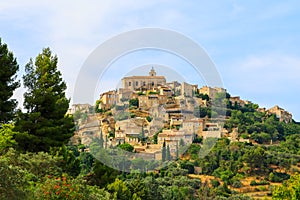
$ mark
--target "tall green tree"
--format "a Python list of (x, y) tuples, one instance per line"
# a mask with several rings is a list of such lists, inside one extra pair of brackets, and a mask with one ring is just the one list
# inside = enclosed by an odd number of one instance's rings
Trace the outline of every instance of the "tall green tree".
[(163, 162), (166, 161), (166, 144), (164, 140), (162, 148), (162, 160)]
[(13, 53), (9, 51), (7, 45), (1, 42), (1, 37), (0, 39), (0, 123), (6, 123), (10, 121), (14, 118), (15, 113), (15, 109), (17, 105), (17, 101), (15, 99), (11, 99), (12, 96), (15, 89), (19, 87), (20, 85), (19, 81), (16, 81), (16, 74), (19, 69), (16, 59), (13, 54)]
[(166, 151), (166, 160), (171, 161), (171, 157), (170, 148), (168, 144)]
[(74, 127), (73, 119), (69, 116), (65, 115), (69, 106), (69, 99), (67, 99), (65, 94), (66, 84), (63, 80), (60, 72), (57, 67), (58, 59), (56, 55), (52, 55), (50, 48), (45, 48), (36, 58), (34, 62), (33, 62), (32, 58), (25, 68), (25, 74), (23, 77), (24, 85), (27, 89), (27, 91), (24, 95), (24, 106), (28, 112), (24, 113), (18, 112), (15, 129), (23, 133), (16, 135), (16, 140), (18, 143), (21, 150), (28, 151), (48, 151), (50, 147), (61, 146), (68, 141), (71, 136), (73, 135)]

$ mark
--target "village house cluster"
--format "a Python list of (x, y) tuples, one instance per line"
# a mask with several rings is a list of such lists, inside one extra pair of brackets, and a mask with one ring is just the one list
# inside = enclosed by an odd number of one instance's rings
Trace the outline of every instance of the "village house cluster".
[[(69, 113), (74, 115), (80, 111), (80, 116), (77, 125), (77, 130), (76, 137), (72, 137), (74, 141), (80, 139), (81, 143), (88, 145), (94, 137), (102, 137), (106, 147), (113, 146), (124, 143), (129, 143), (134, 147), (135, 151), (147, 158), (160, 160), (162, 157), (162, 146), (165, 145), (170, 149), (171, 156), (175, 156), (178, 150), (179, 146), (191, 144), (195, 138), (201, 138), (205, 139), (210, 137), (219, 138), (223, 136), (228, 136), (227, 130), (223, 128), (224, 120), (212, 120), (207, 117), (195, 116), (195, 108), (202, 107), (209, 107), (210, 103), (207, 99), (214, 99), (218, 93), (222, 93), (226, 94), (226, 89), (222, 88), (216, 88), (205, 86), (198, 88), (198, 86), (184, 82), (180, 83), (176, 81), (170, 82), (166, 82), (165, 76), (157, 76), (155, 71), (152, 67), (148, 76), (136, 76), (124, 77), (122, 80), (122, 87), (117, 89), (102, 93), (97, 104), (97, 109), (101, 112), (94, 114), (89, 114), (92, 107), (87, 104), (78, 104), (69, 109)], [(274, 113), (281, 121), (288, 122), (292, 120), (291, 114), (276, 106), (263, 112)], [(249, 101), (241, 100), (240, 97), (230, 97), (229, 99), (232, 104), (244, 105), (250, 103)], [(200, 94), (208, 97), (209, 98), (200, 98)]]

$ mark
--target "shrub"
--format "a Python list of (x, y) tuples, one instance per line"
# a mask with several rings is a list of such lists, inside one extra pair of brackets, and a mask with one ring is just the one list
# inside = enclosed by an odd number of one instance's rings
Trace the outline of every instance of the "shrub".
[(237, 188), (241, 188), (242, 186), (242, 184), (240, 180), (237, 180), (233, 182), (232, 187)]

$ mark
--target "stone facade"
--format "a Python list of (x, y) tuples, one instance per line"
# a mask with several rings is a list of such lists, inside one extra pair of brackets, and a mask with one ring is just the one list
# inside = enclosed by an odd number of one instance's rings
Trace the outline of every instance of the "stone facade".
[(116, 91), (110, 91), (103, 93), (100, 95), (100, 99), (101, 103), (99, 105), (99, 109), (105, 109), (105, 110), (109, 109), (114, 105), (116, 104), (117, 96)]
[(74, 112), (80, 111), (82, 113), (89, 113), (89, 111), (92, 106), (88, 104), (74, 104), (70, 107), (72, 108), (69, 108), (66, 114), (70, 114), (72, 115), (76, 113)]
[(206, 86), (203, 86), (203, 87), (199, 89), (199, 93), (203, 94), (207, 94), (210, 98), (214, 99), (217, 93), (226, 92), (226, 89), (222, 88), (214, 87), (214, 88)]
[(290, 112), (286, 111), (278, 106), (278, 105), (275, 106), (267, 110), (267, 113), (274, 114), (275, 114), (278, 119), (283, 122), (287, 123), (292, 122), (292, 114)]
[(184, 132), (185, 131), (167, 130), (163, 130), (163, 132), (158, 134), (158, 138), (157, 140), (158, 144), (162, 146), (164, 142), (167, 144), (165, 145), (170, 147), (170, 151), (173, 156), (176, 152), (176, 148), (178, 144), (179, 147), (180, 141), (181, 140), (183, 140), (186, 146), (192, 143), (193, 139), (193, 134)]
[(150, 72), (149, 71), (149, 76), (136, 76), (124, 77), (122, 80), (122, 86), (124, 89), (128, 89), (133, 91), (136, 90), (145, 90), (154, 88), (159, 86), (166, 85), (166, 80), (164, 76), (157, 76), (155, 70), (152, 68)]
[(204, 125), (204, 120), (200, 118), (192, 118), (194, 119), (186, 120), (183, 121), (181, 130), (188, 132), (186, 133), (191, 133), (196, 134), (200, 136), (202, 132)]
[(185, 82), (184, 81), (181, 85), (181, 95), (188, 97), (193, 97), (198, 87), (198, 85), (192, 85)]

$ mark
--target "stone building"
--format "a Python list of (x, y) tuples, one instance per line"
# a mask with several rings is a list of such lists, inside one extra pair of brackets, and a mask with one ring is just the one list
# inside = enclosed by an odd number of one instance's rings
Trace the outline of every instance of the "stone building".
[(184, 81), (181, 85), (181, 95), (188, 97), (193, 97), (195, 93), (195, 92), (198, 88), (198, 85), (192, 85), (185, 82)]
[(287, 123), (292, 122), (292, 114), (290, 112), (286, 111), (278, 106), (278, 105), (275, 106), (267, 110), (267, 113), (274, 114), (275, 114), (278, 119), (283, 122)]
[(161, 86), (166, 84), (166, 80), (164, 76), (157, 76), (155, 70), (152, 68), (149, 73), (149, 76), (136, 76), (124, 77), (122, 80), (122, 87), (125, 89), (129, 89), (133, 91), (138, 90), (144, 90), (151, 89), (155, 87)]
[(66, 114), (70, 114), (72, 115), (79, 111), (82, 113), (89, 113), (89, 112), (92, 107), (90, 104), (74, 104), (70, 107), (72, 108), (69, 108)]
[(185, 145), (188, 145), (192, 143), (193, 139), (193, 134), (191, 133), (186, 133), (185, 131), (169, 130), (163, 130), (163, 132), (158, 134), (158, 138), (157, 140), (158, 144), (162, 146), (165, 141), (166, 146), (168, 146), (170, 147), (170, 151), (173, 156), (176, 152), (176, 149), (179, 145), (181, 140), (183, 141)]
[(222, 129), (220, 124), (219, 123), (211, 122), (206, 122), (204, 128), (202, 132), (202, 135), (203, 139), (210, 138), (210, 137), (213, 138), (221, 138), (222, 136)]
[(214, 99), (216, 94), (218, 93), (225, 92), (226, 92), (226, 89), (222, 88), (214, 87), (214, 88), (206, 86), (203, 86), (203, 87), (199, 89), (199, 93), (203, 94), (207, 94), (210, 98)]
[(251, 103), (251, 102), (246, 100), (242, 100), (239, 96), (233, 96), (235, 97), (230, 97), (229, 100), (232, 104), (233, 105), (237, 104), (241, 106), (244, 106)]
[(165, 104), (167, 101), (167, 96), (165, 95), (154, 94), (150, 94), (148, 95), (139, 95), (138, 97), (139, 103), (139, 107), (142, 108), (146, 109), (160, 105)]
[(100, 95), (100, 99), (101, 103), (99, 105), (99, 109), (103, 109), (107, 110), (111, 108), (112, 106), (116, 104), (117, 96), (116, 91), (112, 90), (113, 91), (110, 91), (103, 93)]
[(183, 121), (181, 130), (183, 130), (189, 133), (193, 133), (194, 135), (194, 133), (200, 136), (202, 132), (204, 125), (204, 120), (200, 118), (192, 118), (194, 119), (186, 120)]

